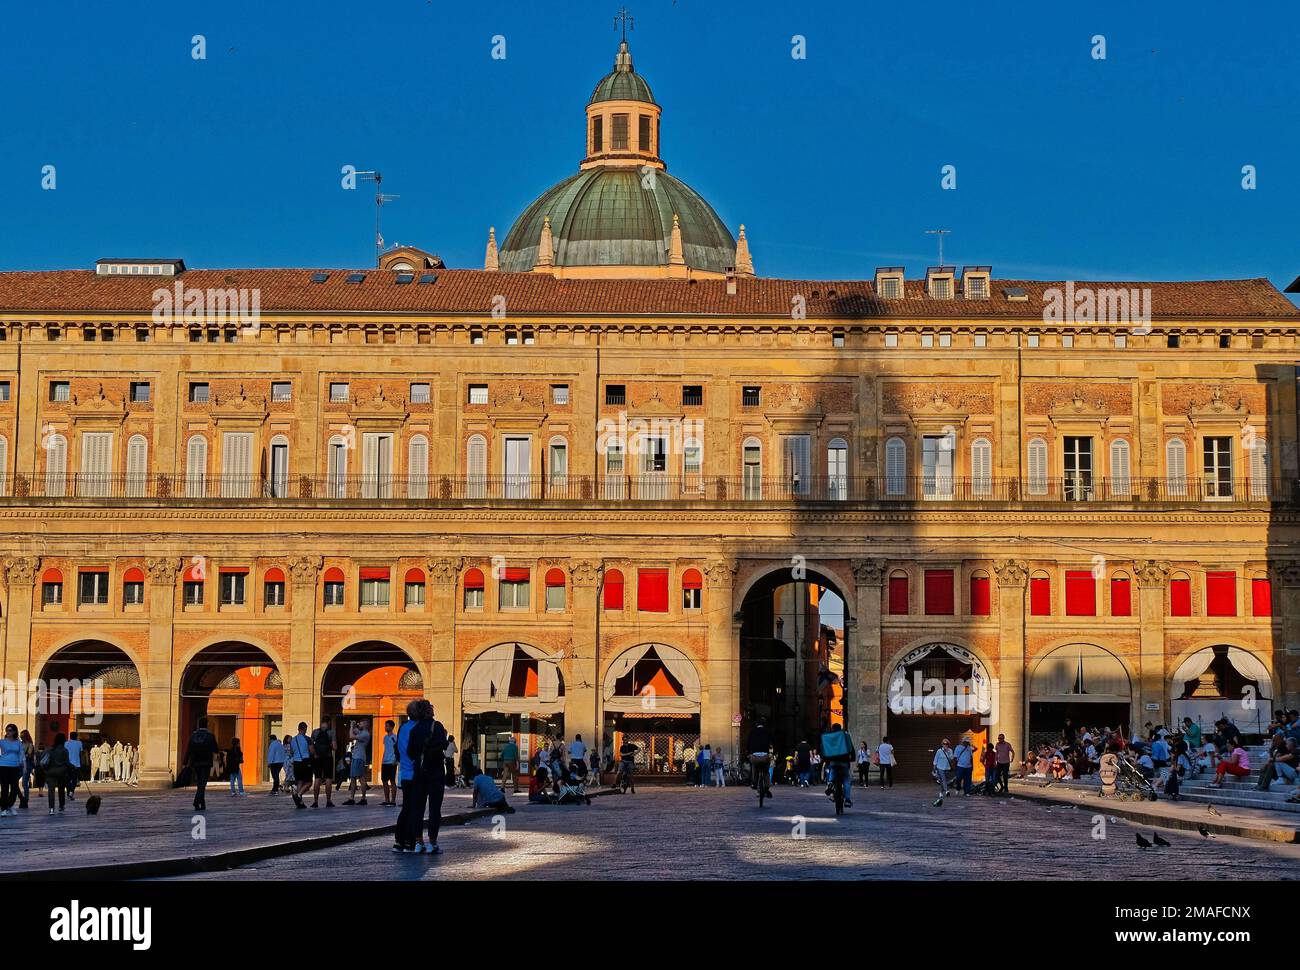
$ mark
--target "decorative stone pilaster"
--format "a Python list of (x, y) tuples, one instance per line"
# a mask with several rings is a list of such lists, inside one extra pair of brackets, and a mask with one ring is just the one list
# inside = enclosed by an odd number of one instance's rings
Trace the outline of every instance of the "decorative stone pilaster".
[(701, 725), (703, 742), (725, 748), (729, 759), (739, 756), (739, 724), (733, 724), (734, 716), (740, 714), (739, 651), (738, 627), (733, 627), (733, 614), (739, 606), (733, 604), (735, 579), (738, 569), (738, 561), (728, 558), (717, 558), (707, 561), (703, 568), (706, 583), (704, 607), (708, 618), (707, 657), (701, 674), (702, 694)]
[(871, 558), (852, 560), (851, 567), (855, 582), (855, 593), (851, 613), (845, 617), (845, 656), (844, 695), (846, 724), (855, 741), (867, 741), (873, 746), (879, 744), (887, 714), (884, 709), (881, 679), (882, 607), (882, 587), (886, 574), (887, 563), (885, 559)]
[(1146, 560), (1134, 563), (1134, 574), (1138, 583), (1140, 645), (1138, 669), (1139, 688), (1136, 699), (1138, 706), (1132, 713), (1131, 723), (1135, 725), (1151, 720), (1157, 723), (1169, 723), (1169, 700), (1166, 685), (1165, 605), (1167, 580), (1172, 568), (1168, 561)]
[(603, 571), (602, 563), (594, 560), (576, 559), (568, 563), (570, 587), (572, 625), (572, 649), (563, 662), (568, 671), (566, 684), (565, 729), (571, 735), (580, 733), (587, 744), (601, 750), (600, 677), (598, 652), (600, 611), (599, 600), (599, 586)]
[(428, 559), (427, 566), (431, 582), (430, 609), (430, 642), (428, 671), (424, 673), (425, 696), (433, 704), (436, 716), (452, 734), (459, 736), (461, 731), (458, 693), (455, 686), (459, 680), (456, 664), (455, 637), (455, 626), (458, 607), (457, 594), (459, 576), (464, 563), (461, 557), (440, 556)]
[(305, 722), (310, 726), (316, 724), (319, 713), (319, 695), (314, 683), (315, 667), (315, 626), (318, 598), (318, 578), (323, 561), (322, 557), (313, 555), (300, 555), (288, 561), (290, 584), (290, 609), (292, 618), (291, 643), (287, 671), (282, 671), (283, 691), (283, 710), (282, 725), (285, 733), (296, 734), (298, 723)]
[[(1270, 560), (1269, 567), (1275, 614), (1275, 634), (1273, 638), (1273, 665), (1286, 708), (1300, 707), (1300, 559)], [(1282, 632), (1277, 636), (1276, 627), (1279, 620)]]
[(145, 565), (149, 580), (148, 661), (139, 673), (141, 682), (140, 741), (142, 762), (139, 782), (143, 788), (168, 788), (182, 753), (180, 747), (195, 725), (176, 724), (180, 709), (179, 692), (175, 690), (174, 626), (176, 582), (181, 566), (179, 557), (155, 557), (147, 559)]
[[(29, 679), (38, 676), (40, 672), (31, 670), (31, 635), (32, 617), (35, 606), (34, 587), (40, 563), (35, 557), (18, 555), (4, 559), (3, 565), (6, 588), (7, 613), (0, 628), (3, 632), (3, 642), (0, 647), (3, 652), (3, 663), (0, 667), (7, 683), (25, 687)], [(4, 710), (5, 724), (11, 721), (23, 729), (33, 730), (35, 721), (26, 703), (15, 703), (12, 708)]]
[(999, 648), (998, 710), (996, 724), (990, 726), (990, 735), (1004, 734), (1019, 756), (1025, 751), (1026, 726), (1025, 681), (1025, 655), (1026, 589), (1028, 577), (1028, 565), (1024, 560), (1008, 559), (993, 563), (998, 584)]

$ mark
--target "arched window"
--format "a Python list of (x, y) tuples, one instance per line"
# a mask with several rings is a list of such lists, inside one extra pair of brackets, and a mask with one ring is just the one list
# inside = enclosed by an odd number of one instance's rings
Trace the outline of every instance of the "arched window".
[(562, 611), (566, 608), (566, 581), (564, 571), (558, 568), (550, 568), (545, 575), (545, 598), (546, 610), (551, 612)]
[(487, 491), (487, 443), (484, 435), (474, 434), (467, 440), (467, 498), (485, 498)]
[(692, 568), (685, 571), (682, 578), (683, 604), (683, 610), (698, 610), (702, 608), (702, 576), (699, 570)]
[(976, 438), (971, 445), (971, 461), (970, 470), (972, 495), (976, 497), (989, 497), (992, 493), (992, 451), (990, 441), (985, 438)]
[(1251, 614), (1256, 617), (1269, 617), (1273, 616), (1271, 582), (1267, 574), (1262, 572), (1256, 572), (1251, 579), (1251, 593), (1252, 609)]
[(548, 447), (548, 467), (547, 472), (548, 488), (563, 491), (568, 484), (568, 451), (566, 439), (561, 436), (551, 437)]
[(146, 495), (148, 468), (148, 441), (144, 436), (136, 434), (128, 440), (127, 451), (125, 491), (127, 497), (139, 498)]
[(404, 578), (404, 603), (407, 610), (414, 610), (423, 609), (425, 602), (425, 592), (426, 584), (424, 572), (417, 567), (408, 569)]
[(827, 499), (841, 501), (848, 498), (848, 484), (847, 443), (844, 438), (836, 437), (829, 442), (827, 449)]
[(271, 497), (276, 498), (288, 498), (289, 486), (289, 441), (286, 435), (278, 434), (272, 438), (270, 443), (267, 466), (267, 482)]
[(988, 573), (983, 570), (975, 570), (970, 577), (969, 609), (972, 616), (991, 616), (991, 582)]
[(1269, 465), (1266, 441), (1261, 437), (1256, 436), (1249, 444), (1249, 455), (1250, 493), (1252, 499), (1266, 499), (1269, 495)]
[(1110, 616), (1115, 617), (1127, 617), (1132, 615), (1131, 579), (1127, 573), (1117, 572), (1111, 576), (1110, 585)]
[(408, 441), (407, 472), (407, 497), (414, 499), (425, 499), (429, 497), (429, 450), (428, 439), (422, 434), (416, 434)]
[(610, 569), (605, 572), (604, 581), (603, 608), (607, 610), (614, 610), (621, 611), (624, 607), (624, 596), (625, 582), (623, 573), (617, 569)]
[(326, 570), (323, 579), (323, 606), (328, 607), (342, 607), (344, 603), (345, 578), (341, 569), (337, 567), (332, 567)]
[(1130, 448), (1128, 441), (1124, 439), (1115, 439), (1110, 446), (1110, 494), (1117, 498), (1126, 498), (1131, 495)]
[(1166, 445), (1166, 492), (1171, 497), (1185, 497), (1187, 493), (1187, 479), (1186, 446), (1182, 438), (1170, 438)]
[(742, 489), (742, 495), (744, 499), (762, 499), (762, 446), (760, 440), (754, 437), (749, 437), (743, 442), (742, 461), (743, 468)]
[(1051, 586), (1050, 579), (1047, 573), (1043, 571), (1038, 571), (1030, 576), (1030, 616), (1050, 616), (1052, 611), (1051, 606)]
[(327, 458), (327, 493), (329, 497), (342, 498), (347, 496), (348, 452), (347, 440), (342, 436), (336, 435), (329, 440)]
[(1189, 575), (1184, 572), (1177, 572), (1170, 577), (1170, 615), (1178, 617), (1190, 617), (1192, 613), (1191, 580)]
[(67, 456), (67, 440), (60, 434), (53, 434), (44, 440), (46, 448), (45, 496), (62, 497), (66, 490)]
[(471, 568), (464, 575), (463, 583), (464, 597), (464, 609), (482, 609), (484, 604), (484, 594), (485, 582), (483, 572), (477, 568)]
[(1041, 438), (1034, 438), (1028, 443), (1027, 452), (1028, 478), (1027, 491), (1028, 495), (1046, 495), (1048, 491), (1048, 448), (1046, 442)]
[(886, 441), (885, 452), (885, 476), (886, 482), (885, 495), (890, 496), (901, 496), (906, 494), (906, 445), (900, 437), (892, 437)]
[(907, 573), (901, 570), (896, 570), (890, 574), (888, 581), (887, 597), (888, 601), (888, 611), (890, 615), (906, 615), (910, 610), (909, 587), (909, 582)]

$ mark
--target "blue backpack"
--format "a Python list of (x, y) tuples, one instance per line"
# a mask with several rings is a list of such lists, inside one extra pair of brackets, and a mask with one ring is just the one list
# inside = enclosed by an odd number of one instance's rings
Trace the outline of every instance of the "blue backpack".
[(821, 735), (821, 749), (824, 760), (850, 760), (852, 755), (850, 736), (847, 731), (833, 731)]

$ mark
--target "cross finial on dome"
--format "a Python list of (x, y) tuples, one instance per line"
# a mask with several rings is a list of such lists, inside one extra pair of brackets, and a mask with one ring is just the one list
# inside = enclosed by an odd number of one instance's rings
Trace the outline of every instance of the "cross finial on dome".
[(621, 28), (623, 44), (626, 44), (627, 32), (630, 29), (634, 29), (634, 19), (628, 12), (623, 6), (615, 18), (615, 28)]

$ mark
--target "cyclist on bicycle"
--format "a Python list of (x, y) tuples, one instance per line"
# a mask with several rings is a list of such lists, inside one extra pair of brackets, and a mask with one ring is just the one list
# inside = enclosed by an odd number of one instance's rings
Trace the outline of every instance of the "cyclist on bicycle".
[(821, 736), (821, 749), (823, 760), (827, 763), (829, 774), (828, 796), (833, 795), (833, 786), (837, 780), (842, 786), (844, 793), (844, 804), (849, 807), (853, 805), (849, 797), (849, 780), (850, 768), (854, 755), (854, 744), (851, 737), (842, 724), (834, 723)]
[(770, 733), (761, 719), (749, 733), (746, 750), (750, 753), (750, 761), (755, 791), (760, 784), (770, 797), (771, 791), (768, 774), (771, 759), (772, 741)]

